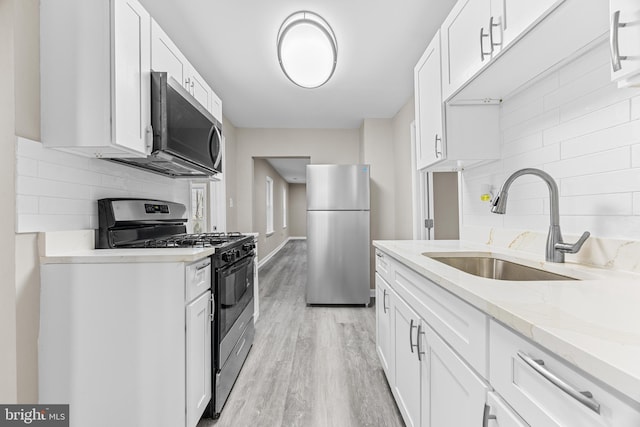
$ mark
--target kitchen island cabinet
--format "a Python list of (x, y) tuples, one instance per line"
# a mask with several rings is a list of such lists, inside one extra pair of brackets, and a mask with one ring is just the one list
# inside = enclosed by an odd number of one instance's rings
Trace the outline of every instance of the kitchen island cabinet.
[[(571, 264), (561, 265), (545, 262), (539, 257), (507, 250), (500, 251), (500, 257), (526, 265), (581, 279), (577, 281), (516, 282), (487, 279), (468, 274), (430, 258), (426, 255), (454, 256), (458, 253), (496, 252), (496, 248), (456, 241), (375, 241), (374, 245), (386, 262), (386, 275), (392, 279), (384, 283), (400, 302), (393, 303), (407, 316), (392, 317), (392, 331), (414, 341), (408, 344), (392, 339), (392, 346), (400, 345), (423, 364), (411, 372), (421, 375), (419, 394), (422, 400), (420, 408), (407, 417), (404, 402), (397, 402), (408, 425), (426, 425), (433, 427), (456, 425), (569, 425), (630, 427), (640, 425), (640, 370), (635, 362), (640, 351), (634, 327), (638, 323), (637, 306), (640, 302), (639, 277), (627, 273), (606, 271)], [(397, 401), (402, 394), (397, 393), (400, 370), (396, 367), (396, 376), (387, 377)], [(457, 412), (448, 405), (456, 401)], [(414, 355), (410, 353), (410, 344), (415, 344)], [(402, 359), (405, 366), (412, 366), (407, 360)], [(625, 294), (625, 304), (618, 299)], [(392, 348), (391, 353), (398, 355), (398, 350)], [(475, 345), (468, 337), (477, 338)]]

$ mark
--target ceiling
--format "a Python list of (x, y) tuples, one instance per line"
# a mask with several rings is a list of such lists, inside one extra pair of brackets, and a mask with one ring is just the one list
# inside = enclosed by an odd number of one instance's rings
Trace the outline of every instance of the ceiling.
[(283, 179), (289, 183), (298, 184), (306, 183), (306, 167), (310, 162), (310, 158), (266, 158), (265, 160), (281, 175)]
[[(268, 0), (213, 1), (209, 0), (139, 0), (171, 38), (223, 101), (223, 113), (236, 127), (253, 128), (358, 128), (364, 118), (392, 118), (407, 101), (413, 92), (413, 68), (435, 32), (456, 0)], [(287, 79), (279, 67), (276, 52), (276, 36), (282, 21), (292, 13), (301, 10), (311, 10), (323, 16), (333, 28), (338, 41), (338, 56), (336, 72), (328, 83), (318, 89), (304, 89), (296, 86)]]

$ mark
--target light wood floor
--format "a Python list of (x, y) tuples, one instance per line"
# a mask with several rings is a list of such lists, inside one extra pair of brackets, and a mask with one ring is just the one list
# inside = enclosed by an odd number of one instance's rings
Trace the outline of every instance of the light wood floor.
[(197, 427), (300, 426), (308, 427), (405, 426), (391, 394), (375, 350), (375, 307), (307, 307), (305, 303), (306, 263), (306, 240), (292, 240), (260, 270), (260, 316), (256, 326), (256, 339), (242, 370), (218, 421), (203, 418)]

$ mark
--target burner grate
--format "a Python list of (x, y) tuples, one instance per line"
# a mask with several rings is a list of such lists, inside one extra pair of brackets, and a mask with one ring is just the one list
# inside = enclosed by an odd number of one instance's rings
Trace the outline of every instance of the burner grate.
[(202, 247), (204, 248), (224, 245), (226, 243), (245, 237), (245, 236), (238, 232), (212, 232), (214, 233), (182, 234), (163, 238), (148, 240), (144, 242), (144, 248), (177, 248), (192, 247), (197, 248)]

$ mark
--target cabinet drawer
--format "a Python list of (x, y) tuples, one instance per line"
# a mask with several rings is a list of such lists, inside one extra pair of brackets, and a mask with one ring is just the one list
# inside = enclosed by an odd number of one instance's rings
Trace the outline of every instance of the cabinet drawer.
[(390, 263), (391, 257), (378, 249), (376, 249), (375, 252), (376, 255), (375, 260), (375, 270), (387, 283), (391, 283), (392, 276), (390, 267)]
[(211, 288), (211, 261), (209, 257), (186, 266), (185, 297), (185, 301), (188, 302), (192, 300), (199, 295)]
[(390, 259), (391, 269), (393, 279), (388, 282), (393, 289), (412, 306), (419, 316), (423, 318), (462, 358), (482, 376), (488, 379), (488, 362), (487, 358), (488, 350), (488, 321), (486, 315), (439, 286), (393, 259)]
[[(490, 382), (498, 393), (532, 426), (574, 426), (589, 427), (593, 426), (628, 427), (640, 425), (640, 413), (614, 392), (598, 384), (548, 352), (495, 321), (490, 321)], [(593, 397), (582, 403), (577, 398), (585, 398), (589, 392)], [(565, 391), (556, 385), (560, 381), (565, 383)], [(586, 406), (590, 402), (593, 408)]]

